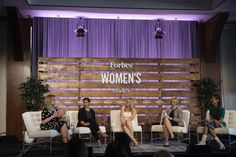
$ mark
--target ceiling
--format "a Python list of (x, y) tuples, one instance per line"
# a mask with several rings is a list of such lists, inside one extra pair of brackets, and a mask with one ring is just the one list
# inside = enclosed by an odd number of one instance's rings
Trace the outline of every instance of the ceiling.
[(229, 16), (228, 21), (236, 21), (236, 0), (0, 0), (3, 6), (17, 6), (21, 13), (25, 17), (55, 17), (76, 18), (80, 17), (87, 18), (119, 19), (133, 19), (150, 20), (159, 19), (170, 20), (201, 21), (205, 21), (209, 19), (219, 12), (230, 12)]

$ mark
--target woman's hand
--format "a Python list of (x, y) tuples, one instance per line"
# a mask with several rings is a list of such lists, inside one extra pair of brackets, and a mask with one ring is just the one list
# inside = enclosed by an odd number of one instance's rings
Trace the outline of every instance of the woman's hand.
[(86, 121), (85, 126), (89, 126), (90, 124), (91, 123), (87, 122)]
[(55, 111), (52, 116), (52, 118), (54, 118), (59, 117), (58, 113)]
[(121, 126), (125, 126), (126, 121), (125, 120), (121, 120)]
[(216, 120), (214, 120), (215, 124), (218, 126), (220, 126), (220, 121)]
[(169, 118), (167, 119), (172, 120), (174, 118), (172, 118), (167, 115), (165, 115), (165, 118)]

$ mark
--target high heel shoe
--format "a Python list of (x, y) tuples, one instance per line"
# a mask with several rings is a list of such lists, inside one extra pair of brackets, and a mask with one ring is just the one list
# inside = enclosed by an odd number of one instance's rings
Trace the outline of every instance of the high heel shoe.
[(225, 150), (226, 149), (224, 145), (220, 145), (219, 148), (219, 150)]
[(62, 139), (62, 143), (65, 144), (68, 142), (67, 137), (63, 137)]
[(100, 132), (101, 137), (105, 139), (106, 138), (108, 138), (108, 135), (102, 132)]
[(101, 141), (99, 139), (97, 142), (97, 148), (101, 148)]
[(138, 146), (138, 142), (135, 140), (133, 143), (134, 146)]

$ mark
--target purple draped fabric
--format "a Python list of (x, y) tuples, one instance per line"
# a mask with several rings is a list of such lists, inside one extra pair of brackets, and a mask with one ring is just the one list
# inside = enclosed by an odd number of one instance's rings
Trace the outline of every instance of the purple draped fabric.
[(76, 37), (75, 31), (77, 24), (81, 24), (81, 20), (69, 18), (33, 18), (33, 38), (32, 61), (32, 66), (37, 66), (37, 57), (85, 57), (108, 58), (194, 58), (198, 57), (197, 25), (197, 21), (161, 21), (161, 25), (165, 33), (163, 39), (155, 39), (155, 31), (156, 21), (152, 20), (130, 20), (110, 19), (112, 20), (104, 19), (83, 19), (83, 24), (88, 31), (85, 37)]

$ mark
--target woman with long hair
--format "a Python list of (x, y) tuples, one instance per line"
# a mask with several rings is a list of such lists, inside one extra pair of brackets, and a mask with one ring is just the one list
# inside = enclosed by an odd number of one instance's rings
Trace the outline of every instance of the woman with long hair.
[(67, 124), (62, 114), (59, 113), (57, 108), (55, 106), (55, 95), (47, 95), (45, 101), (44, 107), (41, 114), (42, 120), (42, 124), (41, 122), (40, 128), (43, 130), (48, 130), (52, 129), (56, 130), (62, 134), (62, 141), (63, 143), (67, 143), (71, 138), (69, 134), (69, 130), (68, 129)]
[(126, 105), (125, 106), (121, 108), (120, 116), (121, 122), (121, 126), (123, 130), (129, 137), (135, 146), (139, 145), (138, 144), (137, 140), (134, 138), (134, 134), (132, 125), (132, 121), (135, 117), (137, 113), (136, 114), (136, 109), (134, 108), (133, 101), (130, 97), (126, 102)]

